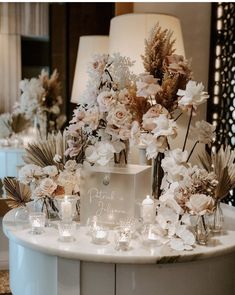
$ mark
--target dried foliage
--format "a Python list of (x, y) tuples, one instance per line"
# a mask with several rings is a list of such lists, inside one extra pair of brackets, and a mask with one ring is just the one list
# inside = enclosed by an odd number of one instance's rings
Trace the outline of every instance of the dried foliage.
[(173, 54), (175, 50), (174, 51), (173, 46), (175, 42), (175, 40), (171, 40), (173, 32), (168, 30), (164, 30), (163, 31), (158, 22), (153, 28), (150, 33), (149, 37), (145, 42), (145, 52), (143, 56), (142, 57), (145, 70), (151, 74), (156, 78), (162, 80), (163, 76), (162, 75), (164, 71), (164, 61), (166, 57)]
[(215, 198), (220, 200), (226, 197), (231, 189), (235, 188), (235, 165), (234, 161), (235, 159), (235, 151), (231, 149), (230, 145), (225, 147), (226, 148), (221, 147), (218, 152), (214, 153), (212, 152), (210, 156), (207, 152), (204, 152), (199, 158), (202, 166), (208, 171), (213, 171), (217, 177), (218, 183), (215, 194)]
[(55, 69), (50, 78), (47, 72), (43, 71), (39, 77), (39, 78), (42, 82), (42, 85), (45, 90), (45, 92), (43, 96), (42, 95), (41, 100), (40, 104), (44, 107), (47, 108), (51, 108), (53, 105), (58, 104), (58, 105), (61, 104), (62, 100), (60, 95), (61, 87), (59, 80), (58, 82), (59, 75), (57, 71)]
[(133, 115), (134, 119), (140, 123), (142, 123), (142, 119), (144, 114), (148, 111), (151, 106), (149, 102), (143, 97), (135, 97), (135, 98), (130, 106), (130, 110)]
[(164, 30), (157, 24), (151, 31), (149, 39), (145, 41), (145, 54), (142, 58), (144, 63), (145, 70), (151, 74), (158, 79), (162, 89), (161, 91), (157, 93), (156, 102), (160, 104), (166, 108), (169, 112), (173, 112), (177, 107), (177, 102), (178, 98), (177, 93), (178, 89), (185, 89), (187, 83), (192, 77), (191, 62), (184, 59), (184, 57), (179, 55), (173, 54), (175, 50), (173, 47), (175, 40), (171, 40), (172, 38), (172, 32), (168, 30)]
[(9, 113), (5, 113), (0, 115), (0, 138), (6, 138), (10, 136), (11, 134), (11, 129), (10, 124), (11, 114)]
[(19, 133), (23, 131), (29, 127), (30, 125), (30, 120), (26, 119), (25, 115), (22, 113), (11, 113), (13, 114), (7, 113), (5, 113), (0, 115), (0, 138), (6, 138), (10, 137), (13, 133)]
[(26, 164), (33, 164), (37, 165), (41, 167), (47, 167), (45, 166), (56, 165), (59, 169), (59, 164), (54, 161), (55, 154), (61, 157), (62, 164), (63, 163), (65, 163), (64, 154), (66, 148), (65, 145), (66, 145), (65, 140), (65, 134), (60, 132), (55, 135), (49, 134), (47, 139), (42, 139), (38, 138), (36, 142), (29, 144), (27, 148), (26, 149), (26, 155), (24, 156), (24, 160)]
[(6, 177), (3, 181), (4, 187), (6, 191), (8, 200), (7, 201), (8, 206), (11, 208), (15, 208), (23, 206), (25, 206), (26, 203), (30, 201), (31, 197), (31, 191), (29, 186), (21, 183), (17, 180), (18, 179)]
[(31, 123), (29, 119), (26, 119), (25, 115), (21, 113), (15, 114), (13, 113), (11, 117), (11, 127), (13, 132), (15, 133), (19, 133), (25, 130), (29, 127)]

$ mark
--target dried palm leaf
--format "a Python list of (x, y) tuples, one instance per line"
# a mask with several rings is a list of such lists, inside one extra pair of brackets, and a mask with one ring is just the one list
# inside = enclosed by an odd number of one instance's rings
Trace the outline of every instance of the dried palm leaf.
[(212, 172), (213, 170), (211, 156), (205, 151), (200, 155), (198, 155), (199, 161), (200, 166), (209, 172)]
[(4, 187), (6, 191), (7, 195), (8, 198), (7, 203), (10, 208), (15, 208), (23, 206), (25, 206), (25, 204), (31, 200), (31, 191), (29, 186), (21, 183), (17, 180), (18, 179), (6, 177), (3, 181)]
[(231, 189), (235, 188), (235, 162), (234, 164), (235, 156), (235, 151), (231, 149), (230, 145), (225, 147), (226, 148), (221, 147), (218, 152), (214, 153), (212, 151), (211, 156), (207, 154), (203, 154), (202, 156), (199, 156), (199, 158), (203, 167), (209, 171), (214, 171), (218, 181), (218, 186), (217, 184), (215, 195), (216, 199), (220, 199), (220, 200), (226, 197)]
[(65, 162), (64, 155), (64, 154), (66, 147), (65, 134), (66, 133), (62, 134), (60, 132), (56, 135), (49, 134), (47, 140), (45, 139), (41, 139), (39, 138), (36, 142), (29, 144), (27, 148), (24, 150), (26, 150), (26, 154), (23, 158), (26, 164), (34, 164), (43, 167), (47, 166), (54, 165), (58, 166), (59, 164), (55, 163), (54, 158), (57, 153), (63, 159), (63, 163)]

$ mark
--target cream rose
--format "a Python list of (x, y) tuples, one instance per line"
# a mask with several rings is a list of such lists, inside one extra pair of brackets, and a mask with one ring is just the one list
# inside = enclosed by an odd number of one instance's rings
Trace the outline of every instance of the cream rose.
[(56, 166), (52, 165), (53, 166), (47, 166), (43, 168), (43, 173), (44, 173), (50, 177), (54, 177), (58, 174), (58, 170)]
[(51, 196), (53, 194), (57, 187), (57, 185), (53, 180), (49, 178), (46, 178), (42, 180), (39, 186), (40, 191), (41, 189), (41, 194), (47, 196)]
[(214, 208), (214, 202), (213, 198), (204, 194), (194, 194), (192, 195), (191, 195), (188, 202), (186, 202), (186, 206), (188, 207), (190, 213), (196, 215), (203, 215), (209, 212), (212, 212)]
[(198, 83), (190, 80), (187, 84), (186, 87), (186, 89), (184, 90), (179, 89), (177, 93), (180, 97), (179, 101), (178, 102), (179, 106), (183, 108), (194, 107), (194, 109), (197, 109), (197, 105), (198, 106), (204, 103), (209, 97), (209, 96), (206, 92), (202, 91), (204, 90), (204, 87), (202, 83)]
[(97, 98), (97, 103), (98, 101), (99, 108), (101, 112), (105, 112), (109, 111), (112, 106), (116, 103), (116, 93), (112, 90), (110, 91), (104, 91), (99, 94)]
[(107, 117), (107, 121), (109, 125), (114, 125), (118, 127), (122, 127), (123, 125), (127, 126), (131, 124), (132, 116), (129, 111), (129, 110), (126, 109), (125, 105), (121, 104), (117, 104), (115, 107), (110, 110)]
[(156, 122), (153, 120), (155, 119), (159, 117), (159, 116), (165, 114), (163, 115), (169, 116), (169, 112), (163, 107), (159, 104), (156, 104), (147, 111), (143, 116), (143, 121), (142, 125), (144, 129), (148, 131), (152, 131), (155, 127), (156, 129)]

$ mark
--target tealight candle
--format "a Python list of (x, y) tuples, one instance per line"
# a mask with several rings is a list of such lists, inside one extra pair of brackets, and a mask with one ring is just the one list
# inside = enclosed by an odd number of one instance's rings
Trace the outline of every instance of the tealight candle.
[(98, 226), (95, 228), (94, 228), (91, 234), (92, 236), (92, 242), (96, 244), (104, 244), (108, 243), (108, 230), (105, 228)]
[(148, 194), (144, 200), (143, 199), (142, 206), (142, 214), (143, 222), (146, 223), (154, 223), (155, 215), (155, 211), (154, 202), (150, 197)]
[(65, 242), (70, 242), (75, 240), (74, 237), (76, 229), (76, 223), (74, 222), (66, 222), (62, 221), (58, 223), (59, 236), (59, 240)]
[(67, 196), (65, 196), (64, 201), (61, 202), (61, 212), (62, 220), (65, 221), (71, 221), (72, 219), (72, 205), (70, 201), (68, 200)]
[(29, 217), (29, 221), (31, 226), (31, 233), (34, 234), (41, 234), (44, 230), (45, 225), (46, 217), (45, 213), (41, 212), (33, 212), (35, 213), (30, 213)]
[(120, 228), (115, 234), (116, 249), (119, 250), (125, 251), (129, 249), (131, 238), (131, 232), (129, 228)]

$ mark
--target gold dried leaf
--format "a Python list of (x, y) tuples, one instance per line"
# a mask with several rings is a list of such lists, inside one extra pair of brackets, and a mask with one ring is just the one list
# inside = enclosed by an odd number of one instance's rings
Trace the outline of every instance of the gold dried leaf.
[(7, 195), (8, 198), (7, 203), (10, 208), (16, 208), (21, 206), (25, 206), (26, 203), (30, 201), (31, 197), (31, 191), (29, 186), (21, 183), (15, 178), (5, 177), (3, 181), (3, 184), (6, 191)]

